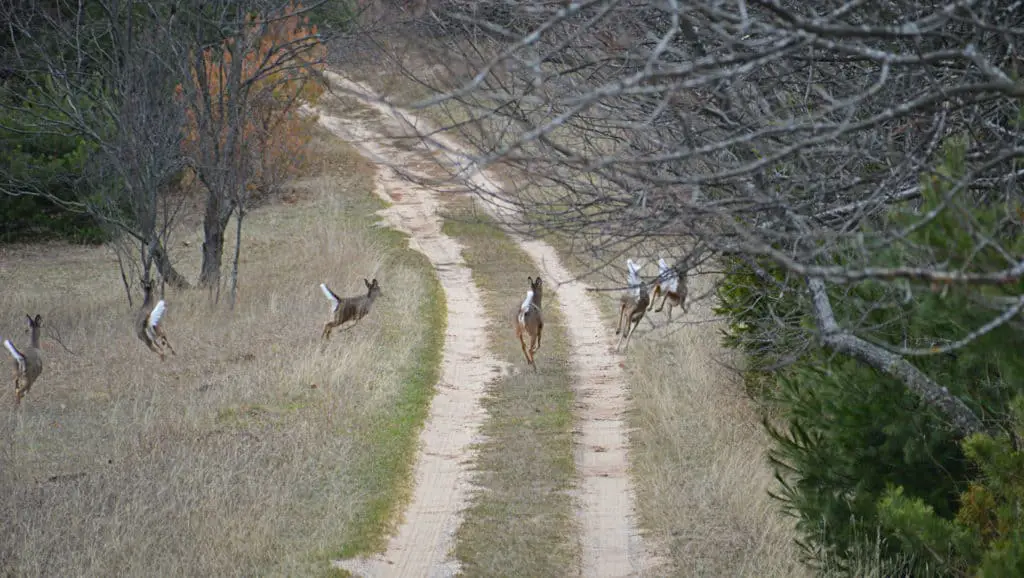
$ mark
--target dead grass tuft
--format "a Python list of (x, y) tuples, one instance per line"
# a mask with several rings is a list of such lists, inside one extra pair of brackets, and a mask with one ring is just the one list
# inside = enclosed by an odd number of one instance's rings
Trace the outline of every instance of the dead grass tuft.
[[(58, 328), (72, 356), (44, 336), (45, 370), (19, 410), (13, 409), (11, 388), (5, 385), (0, 408), (0, 491), (5, 497), (1, 506), (0, 562), (16, 575), (292, 575), (326, 571), (328, 556), (379, 545), (406, 493), (416, 441), (436, 378), (446, 316), (439, 286), (425, 259), (408, 249), (403, 236), (371, 226), (369, 215), (381, 206), (372, 193), (373, 170), (348, 145), (320, 136), (317, 144), (321, 171), (294, 184), (308, 194), (308, 202), (263, 207), (249, 215), (244, 231), (238, 309), (211, 308), (205, 291), (167, 292), (166, 331), (178, 354), (163, 364), (136, 339), (113, 255), (107, 249), (59, 245), (6, 247), (0, 272), (0, 334), (21, 340), (21, 312), (42, 312), (45, 325)], [(318, 337), (330, 311), (317, 286), (322, 280), (345, 296), (365, 291), (361, 278), (378, 277), (383, 291), (372, 313), (355, 328), (335, 334), (323, 352)], [(198, 232), (181, 234), (192, 246), (171, 248), (184, 273), (194, 277), (198, 267)]]

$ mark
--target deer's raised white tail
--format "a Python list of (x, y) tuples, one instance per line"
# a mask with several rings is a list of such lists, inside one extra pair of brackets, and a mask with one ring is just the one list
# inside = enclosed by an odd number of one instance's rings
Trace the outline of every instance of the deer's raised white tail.
[(321, 283), (320, 287), (323, 293), (332, 304), (332, 313), (337, 312), (340, 305), (340, 299), (327, 287), (325, 283)]
[(639, 286), (641, 282), (639, 272), (643, 265), (635, 263), (632, 259), (627, 259), (627, 284), (629, 287), (629, 294), (634, 298), (639, 298)]
[(526, 314), (529, 310), (532, 304), (534, 296), (534, 292), (532, 290), (528, 290), (525, 299), (521, 305), (518, 318), (520, 324), (524, 323)]
[(17, 364), (19, 373), (23, 373), (25, 369), (25, 359), (23, 355), (19, 352), (10, 340), (4, 340), (4, 344), (5, 346), (12, 356)]
[(678, 284), (679, 282), (678, 275), (667, 263), (663, 258), (659, 258), (658, 264), (660, 269), (659, 281), (665, 292), (676, 293), (678, 290)]

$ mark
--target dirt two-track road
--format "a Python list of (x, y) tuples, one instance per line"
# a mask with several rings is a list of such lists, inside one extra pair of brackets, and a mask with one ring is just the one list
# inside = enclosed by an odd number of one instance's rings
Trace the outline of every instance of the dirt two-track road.
[[(361, 576), (439, 577), (456, 575), (459, 569), (451, 554), (456, 530), (470, 493), (471, 447), (486, 416), (480, 402), (489, 382), (505, 369), (489, 354), (484, 307), (456, 240), (443, 234), (438, 193), (401, 177), (390, 165), (409, 171), (441, 161), (459, 162), (451, 153), (458, 145), (443, 135), (434, 137), (434, 144), (399, 145), (393, 135), (410, 133), (427, 122), (384, 103), (367, 87), (330, 72), (328, 77), (335, 90), (359, 99), (380, 114), (341, 118), (320, 110), (320, 122), (333, 133), (353, 144), (363, 155), (379, 164), (377, 193), (391, 204), (381, 213), (389, 225), (409, 234), (413, 248), (422, 252), (435, 266), (445, 293), (448, 310), (448, 326), (443, 353), (442, 372), (421, 437), (412, 499), (384, 553), (369, 558), (339, 561), (335, 564)], [(628, 466), (628, 439), (623, 415), (629, 403), (620, 357), (610, 352), (614, 343), (586, 286), (574, 281), (553, 248), (544, 242), (514, 237), (548, 282), (547, 287), (558, 292), (562, 315), (568, 327), (578, 435), (574, 451), (579, 479), (579, 522), (582, 557), (580, 569), (566, 569), (565, 575), (605, 578), (644, 575), (656, 564), (635, 526), (634, 494)], [(500, 189), (487, 173), (474, 173), (475, 185), (500, 194)], [(489, 206), (490, 212), (501, 211), (500, 206)]]

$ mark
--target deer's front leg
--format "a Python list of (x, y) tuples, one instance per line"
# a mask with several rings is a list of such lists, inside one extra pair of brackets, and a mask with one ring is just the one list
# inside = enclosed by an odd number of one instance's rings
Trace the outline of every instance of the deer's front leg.
[(622, 324), (623, 316), (626, 310), (626, 304), (622, 303), (620, 306), (620, 314), (615, 334), (618, 335), (622, 332)]
[[(665, 303), (669, 296), (667, 291), (663, 297), (661, 304), (657, 310), (655, 311), (660, 313), (663, 309), (665, 305)], [(652, 307), (653, 305), (653, 299), (652, 301)]]

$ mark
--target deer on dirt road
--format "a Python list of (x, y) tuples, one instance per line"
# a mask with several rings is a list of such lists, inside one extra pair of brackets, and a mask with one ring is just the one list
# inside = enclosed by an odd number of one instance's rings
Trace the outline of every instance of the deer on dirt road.
[[(628, 349), (628, 344), (632, 334), (644, 316), (650, 302), (650, 299), (646, 284), (641, 281), (637, 288), (637, 294), (629, 293), (621, 298), (619, 324), (615, 335), (620, 335), (619, 341), (616, 346), (616, 351), (618, 351), (624, 337), (626, 340), (625, 349)], [(623, 328), (623, 318), (626, 318), (625, 328)]]
[(670, 322), (672, 317), (671, 311), (674, 306), (680, 306), (685, 314), (688, 308), (687, 297), (687, 287), (685, 277), (681, 278), (677, 270), (669, 266), (663, 258), (659, 258), (658, 262), (660, 273), (655, 285), (648, 310), (653, 309), (659, 294), (663, 294), (662, 303), (655, 312), (661, 312), (668, 300), (669, 306), (667, 314)]
[[(543, 282), (539, 276), (535, 279), (528, 277), (530, 289), (520, 307), (516, 321), (516, 336), (520, 341), (523, 353), (528, 363), (536, 371), (537, 369), (534, 360), (534, 354), (540, 348), (543, 325), (542, 310)], [(524, 333), (530, 335), (530, 345), (528, 350), (524, 337)]]
[(150, 280), (143, 278), (141, 282), (144, 297), (142, 305), (136, 316), (135, 327), (138, 338), (151, 350), (159, 355), (161, 362), (165, 360), (164, 346), (172, 352), (176, 357), (176, 352), (170, 344), (160, 323), (166, 311), (166, 303), (162, 299), (153, 304), (153, 286)]
[(43, 366), (40, 344), (40, 331), (42, 324), (42, 316), (38, 314), (34, 317), (26, 315), (29, 324), (30, 338), (30, 345), (21, 350), (17, 349), (10, 340), (4, 340), (4, 345), (14, 359), (15, 375), (15, 393), (16, 397), (15, 404), (18, 405), (23, 397), (28, 392), (35, 381), (42, 372)]
[[(620, 314), (616, 335), (621, 335), (615, 350), (621, 345), (623, 336), (627, 339), (627, 345), (633, 329), (642, 319), (649, 303), (649, 296), (645, 285), (639, 275), (642, 265), (635, 262), (631, 259), (627, 259), (627, 280), (628, 290), (620, 299)], [(625, 317), (625, 328), (623, 328), (623, 321)]]
[(325, 283), (320, 283), (320, 288), (332, 305), (333, 320), (325, 324), (321, 338), (329, 340), (331, 331), (335, 328), (350, 320), (354, 320), (353, 328), (365, 316), (369, 313), (376, 298), (382, 294), (377, 279), (370, 281), (363, 279), (368, 291), (366, 295), (355, 297), (342, 298), (329, 289)]

